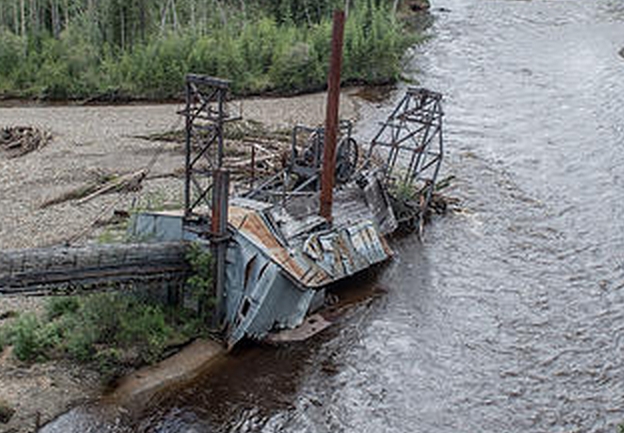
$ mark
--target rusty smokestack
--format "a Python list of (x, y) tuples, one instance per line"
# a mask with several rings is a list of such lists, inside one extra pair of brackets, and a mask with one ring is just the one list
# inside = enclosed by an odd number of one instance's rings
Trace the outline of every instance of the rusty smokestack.
[(342, 58), (345, 12), (341, 10), (335, 10), (333, 16), (332, 47), (328, 83), (327, 109), (326, 114), (323, 155), (323, 167), (321, 177), (320, 210), (320, 215), (328, 221), (332, 221), (333, 191), (335, 174), (336, 156), (336, 149), (339, 120), (339, 111), (340, 89)]

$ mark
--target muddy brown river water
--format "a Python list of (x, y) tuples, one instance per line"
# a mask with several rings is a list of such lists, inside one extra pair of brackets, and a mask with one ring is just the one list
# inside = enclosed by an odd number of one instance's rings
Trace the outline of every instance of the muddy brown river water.
[[(74, 411), (43, 430), (47, 432), (92, 431), (216, 432), (615, 432), (624, 419), (624, 63), (618, 53), (624, 46), (624, 3), (620, 0), (434, 0), (435, 14), (430, 40), (412, 51), (408, 68), (422, 84), (446, 94), (447, 171), (459, 178), (452, 194), (461, 198), (464, 211), (439, 220), (427, 228), (424, 244), (409, 236), (393, 244), (398, 254), (373, 283), (362, 277), (353, 286), (383, 285), (388, 293), (353, 310), (336, 326), (304, 345), (243, 349), (220, 368), (166, 400), (154, 404), (129, 427)], [(401, 93), (401, 89), (364, 118), (357, 131), (361, 138), (370, 138), (375, 129), (365, 125), (383, 118)]]

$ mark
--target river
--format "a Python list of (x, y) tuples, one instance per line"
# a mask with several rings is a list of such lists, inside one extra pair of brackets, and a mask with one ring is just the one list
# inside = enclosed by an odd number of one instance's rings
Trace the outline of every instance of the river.
[[(407, 70), (426, 87), (445, 93), (447, 158), (444, 172), (458, 177), (451, 194), (461, 199), (462, 211), (436, 220), (426, 230), (423, 244), (411, 236), (395, 242), (396, 258), (372, 284), (362, 277), (353, 284), (383, 286), (388, 292), (353, 310), (339, 324), (306, 344), (275, 348), (247, 348), (210, 375), (146, 411), (131, 430), (157, 432), (613, 432), (624, 419), (624, 75), (624, 59), (617, 54), (624, 46), (624, 3), (620, 0), (433, 0), (434, 16), (430, 40), (412, 50)], [(382, 119), (402, 94), (401, 88), (390, 99), (368, 114), (358, 127), (360, 137), (371, 138), (374, 123)], [(120, 427), (91, 425), (90, 431), (124, 430)]]

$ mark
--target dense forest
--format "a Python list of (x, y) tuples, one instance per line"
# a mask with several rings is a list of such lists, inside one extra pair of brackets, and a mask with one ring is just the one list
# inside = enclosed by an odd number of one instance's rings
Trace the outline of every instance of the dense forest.
[(321, 89), (325, 82), (331, 34), (331, 12), (336, 7), (346, 8), (348, 16), (345, 33), (343, 80), (349, 83), (375, 83), (393, 81), (399, 76), (402, 53), (414, 40), (415, 36), (406, 32), (395, 18), (393, 1), (384, 0), (194, 0), (0, 0), (0, 95), (4, 97), (36, 97), (54, 99), (81, 98), (110, 94), (144, 98), (170, 98), (179, 93), (184, 75), (190, 71), (232, 79), (235, 93), (246, 94), (273, 91), (284, 93)]

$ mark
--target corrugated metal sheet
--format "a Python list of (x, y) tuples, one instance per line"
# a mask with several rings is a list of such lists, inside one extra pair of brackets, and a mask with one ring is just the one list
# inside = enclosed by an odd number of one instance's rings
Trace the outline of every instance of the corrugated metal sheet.
[(228, 343), (231, 347), (244, 337), (260, 339), (266, 336), (271, 330), (295, 327), (302, 323), (309, 310), (317, 290), (388, 259), (392, 253), (385, 240), (371, 220), (364, 220), (351, 225), (313, 233), (289, 243), (281, 236), (266, 211), (240, 206), (231, 206), (229, 215), (231, 224), (236, 230), (229, 249), (226, 286), (227, 301)]
[(312, 288), (319, 288), (363, 270), (390, 257), (391, 251), (371, 220), (363, 220), (349, 226), (313, 233), (287, 244), (285, 240), (275, 234), (276, 228), (272, 227), (265, 212), (233, 206), (230, 211), (231, 221), (239, 233), (247, 238), (302, 286)]
[(385, 260), (391, 255), (390, 250), (384, 246), (385, 242), (379, 234), (371, 221), (363, 221), (355, 225), (339, 230), (320, 233), (310, 235), (303, 244), (302, 250), (308, 259), (325, 271), (333, 282), (334, 281), (347, 277)]
[(228, 325), (227, 342), (230, 347), (245, 337), (260, 339), (273, 329), (293, 328), (300, 324), (304, 319), (316, 294), (315, 290), (300, 287), (286, 276), (283, 269), (252, 241), (238, 231), (229, 246), (226, 286), (226, 316)]

